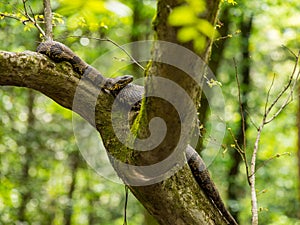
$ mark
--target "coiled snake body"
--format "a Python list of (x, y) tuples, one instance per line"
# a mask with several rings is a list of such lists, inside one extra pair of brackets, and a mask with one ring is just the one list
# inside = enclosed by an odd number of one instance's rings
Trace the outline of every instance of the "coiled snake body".
[[(136, 106), (132, 109), (139, 111), (139, 104), (144, 92), (144, 87), (139, 85), (131, 84), (134, 78), (130, 75), (126, 75), (115, 78), (106, 78), (94, 68), (81, 59), (68, 47), (61, 43), (53, 41), (47, 41), (41, 43), (37, 48), (37, 52), (41, 53), (46, 55), (56, 62), (68, 61), (73, 67), (73, 68), (79, 75), (84, 76), (91, 80), (98, 87), (108, 91), (116, 98), (118, 94), (118, 100), (124, 103)], [(227, 210), (224, 204), (214, 183), (210, 177), (209, 173), (203, 161), (197, 152), (189, 145), (186, 150), (186, 157), (190, 168), (196, 181), (201, 188), (226, 219), (229, 224), (238, 224)]]

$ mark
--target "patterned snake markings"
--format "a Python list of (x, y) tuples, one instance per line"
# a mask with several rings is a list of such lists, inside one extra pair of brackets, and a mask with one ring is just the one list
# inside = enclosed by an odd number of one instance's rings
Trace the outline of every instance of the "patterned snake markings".
[[(144, 87), (139, 85), (131, 84), (134, 78), (130, 75), (126, 75), (115, 78), (106, 78), (94, 68), (81, 59), (68, 47), (61, 43), (53, 41), (47, 41), (41, 43), (37, 48), (37, 52), (46, 55), (54, 61), (59, 62), (67, 61), (72, 65), (74, 70), (81, 76), (85, 76), (100, 88), (108, 91), (116, 98), (118, 95), (118, 100), (126, 104), (134, 106), (132, 110), (138, 111), (140, 106), (140, 102), (144, 93)], [(227, 210), (213, 181), (210, 176), (205, 164), (197, 152), (189, 145), (186, 150), (186, 157), (190, 168), (197, 183), (211, 201), (227, 221), (227, 223), (237, 225), (237, 223)]]

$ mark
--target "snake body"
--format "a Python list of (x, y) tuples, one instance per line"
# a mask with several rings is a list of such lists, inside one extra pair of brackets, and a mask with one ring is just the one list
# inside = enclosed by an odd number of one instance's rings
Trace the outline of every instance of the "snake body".
[[(129, 75), (126, 75), (115, 78), (106, 78), (94, 68), (81, 59), (69, 48), (60, 42), (51, 41), (47, 41), (41, 43), (37, 48), (37, 52), (44, 54), (56, 62), (60, 62), (67, 61), (72, 65), (74, 70), (81, 76), (85, 76), (92, 81), (95, 85), (108, 91), (121, 102), (133, 106), (133, 110), (138, 111), (140, 107), (140, 103), (144, 93), (144, 87), (139, 85), (132, 84), (133, 77)], [(196, 181), (200, 187), (221, 213), (226, 219), (229, 225), (230, 224), (238, 225), (226, 208), (214, 183), (211, 178), (204, 162), (197, 152), (189, 145), (188, 146), (185, 153), (190, 168)]]
[(57, 62), (61, 62), (65, 61), (71, 64), (75, 72), (77, 72), (80, 76), (87, 77), (92, 83), (100, 88), (104, 88), (106, 90), (110, 91), (112, 95), (116, 96), (122, 88), (123, 88), (133, 81), (133, 76), (129, 75), (120, 76), (115, 78), (106, 78), (97, 70), (93, 67), (88, 64), (75, 54), (70, 48), (63, 44), (59, 42), (53, 41), (47, 41), (39, 44), (37, 48), (37, 52), (46, 55), (54, 61)]

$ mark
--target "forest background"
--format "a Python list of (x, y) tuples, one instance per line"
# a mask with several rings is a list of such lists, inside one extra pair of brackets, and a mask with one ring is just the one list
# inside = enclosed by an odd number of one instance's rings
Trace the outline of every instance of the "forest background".
[[(72, 124), (72, 113), (41, 94), (28, 89), (12, 87), (0, 87), (0, 224), (10, 224), (17, 221), (25, 225), (27, 220), (32, 224), (40, 224), (42, 220), (52, 224), (121, 224), (123, 220), (123, 211), (125, 198), (123, 185), (113, 182), (98, 175), (86, 162), (81, 155), (74, 136)], [(239, 75), (244, 78), (245, 68), (249, 68), (249, 80), (241, 80), (247, 106), (247, 147), (252, 150), (256, 134), (256, 124), (261, 120), (268, 90), (275, 73), (275, 81), (270, 98), (274, 98), (288, 81), (295, 61), (288, 48), (296, 53), (299, 49), (300, 5), (295, 1), (237, 1), (237, 5), (223, 2), (217, 26), (221, 35), (215, 42), (212, 57), (212, 64), (216, 58), (218, 64), (212, 67), (219, 82), (226, 102), (225, 113), (226, 124), (235, 136), (239, 136), (241, 124), (237, 94), (238, 90), (235, 77), (234, 57), (236, 61)], [(114, 76), (125, 74), (132, 74), (137, 78), (141, 77), (143, 71), (135, 66), (124, 68), (116, 73), (112, 66), (97, 66), (96, 59), (116, 47), (109, 42), (88, 39), (83, 37), (108, 37), (120, 45), (135, 41), (154, 39), (151, 24), (156, 11), (156, 2), (143, 0), (111, 1), (52, 0), (52, 6), (55, 17), (54, 38), (69, 46), (81, 57), (107, 75)], [(261, 224), (299, 224), (299, 187), (297, 133), (297, 117), (299, 117), (298, 92), (294, 99), (277, 119), (265, 127), (262, 136), (257, 163), (264, 166), (257, 171), (257, 187)], [(251, 216), (251, 203), (244, 165), (236, 159), (232, 145), (234, 141), (229, 131), (223, 141), (223, 145), (209, 169), (227, 205), (241, 224), (249, 224)], [(41, 37), (31, 23), (23, 23), (0, 15), (0, 49), (10, 51), (35, 50)], [(127, 212), (127, 217), (130, 224), (155, 224), (142, 207), (130, 194)], [(5, 1), (0, 2), (0, 13), (18, 13), (24, 9), (21, 1)], [(42, 2), (35, 0), (31, 0), (27, 2), (36, 14), (42, 14)], [(118, 62), (123, 60), (122, 56), (116, 55), (110, 60)], [(142, 50), (134, 49), (130, 52), (134, 56)], [(205, 121), (209, 121), (210, 115), (208, 111)], [(269, 161), (272, 156), (281, 156)], [(194, 35), (187, 32), (186, 37)]]

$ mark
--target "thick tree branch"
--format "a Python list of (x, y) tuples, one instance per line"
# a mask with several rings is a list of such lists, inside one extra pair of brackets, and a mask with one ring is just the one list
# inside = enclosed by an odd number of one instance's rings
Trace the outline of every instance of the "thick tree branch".
[[(52, 99), (65, 108), (72, 109), (73, 99), (79, 84), (80, 79), (78, 74), (74, 72), (71, 66), (67, 63), (56, 64), (43, 55), (33, 52), (28, 51), (21, 53), (16, 53), (0, 51), (0, 85), (8, 85), (26, 87), (39, 91)], [(89, 101), (93, 98), (93, 88), (96, 88), (86, 83), (82, 83), (80, 86), (80, 93), (83, 99), (81, 108), (77, 107), (75, 111), (88, 121), (93, 124), (93, 118), (87, 113), (94, 110), (93, 102)], [(99, 101), (107, 102), (109, 98), (101, 90), (99, 93)], [(109, 110), (107, 109), (103, 108), (103, 110)]]

